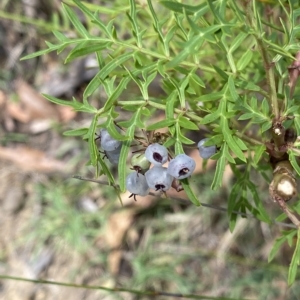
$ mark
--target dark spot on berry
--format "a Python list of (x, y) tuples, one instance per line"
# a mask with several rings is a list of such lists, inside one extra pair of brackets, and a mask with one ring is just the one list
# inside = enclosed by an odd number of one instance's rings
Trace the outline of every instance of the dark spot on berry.
[(139, 166), (133, 166), (133, 168), (132, 169), (136, 171), (138, 173), (142, 173), (142, 168)]
[(153, 159), (158, 162), (161, 163), (163, 159), (163, 158), (159, 153), (155, 152), (153, 154)]
[(179, 176), (182, 176), (186, 174), (190, 171), (188, 168), (184, 168), (179, 171)]
[(165, 185), (161, 184), (157, 184), (156, 186), (155, 184), (156, 191), (163, 190), (165, 187)]

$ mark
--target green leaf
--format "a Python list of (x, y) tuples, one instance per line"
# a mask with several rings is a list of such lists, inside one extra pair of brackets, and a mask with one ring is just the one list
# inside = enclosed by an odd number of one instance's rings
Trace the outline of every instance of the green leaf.
[(245, 38), (249, 36), (249, 35), (243, 32), (240, 32), (231, 44), (229, 51), (229, 52), (233, 53), (241, 44), (245, 39)]
[(192, 38), (187, 42), (183, 44), (181, 48), (184, 49), (178, 54), (177, 54), (175, 58), (166, 64), (166, 67), (169, 68), (173, 68), (177, 66), (178, 65), (190, 55), (194, 53), (199, 50), (199, 49), (202, 45), (204, 41), (203, 37), (201, 35), (197, 35)]
[(103, 42), (99, 41), (99, 43), (95, 44), (91, 44), (89, 41), (78, 44), (73, 50), (71, 50), (67, 57), (65, 61), (65, 63), (67, 63), (74, 59), (79, 57), (88, 55), (95, 52), (100, 51), (104, 49), (108, 49), (112, 43), (110, 42)]
[(44, 55), (48, 53), (52, 52), (59, 49), (62, 46), (60, 45), (53, 45), (49, 47), (48, 48), (48, 49), (41, 50), (30, 54), (25, 56), (20, 59), (21, 61), (24, 60), (31, 59), (39, 56)]
[(200, 102), (206, 102), (220, 100), (224, 95), (224, 93), (222, 92), (214, 92), (216, 93), (212, 93), (204, 95), (203, 95), (196, 99)]
[[(91, 19), (93, 23), (97, 24), (98, 26), (101, 30), (103, 32), (109, 37), (112, 38), (112, 31), (111, 33), (108, 29), (101, 21), (97, 16), (99, 14), (93, 14), (86, 6), (81, 3), (81, 1), (77, 0), (72, 0), (80, 10), (86, 14), (89, 18), (90, 19)], [(97, 10), (99, 10), (99, 7), (101, 6), (97, 6)]]
[(286, 243), (286, 237), (284, 236), (281, 237), (276, 239), (274, 244), (269, 254), (268, 259), (268, 263), (270, 263), (274, 258), (278, 252), (280, 248), (283, 244), (285, 241)]
[(126, 164), (128, 156), (132, 141), (131, 139), (124, 141), (123, 143), (120, 155), (118, 166), (118, 170), (119, 184), (121, 192), (125, 192), (126, 190), (126, 178), (127, 164)]
[(295, 248), (291, 263), (290, 264), (288, 276), (288, 284), (289, 286), (293, 284), (295, 280), (297, 273), (297, 269), (299, 264), (300, 254), (300, 229), (298, 229), (297, 235), (297, 239), (296, 248)]
[(61, 105), (73, 107), (75, 109), (81, 106), (83, 104), (77, 101), (74, 101), (62, 100), (52, 96), (46, 94), (42, 94), (46, 99), (56, 104)]
[(250, 191), (252, 194), (254, 201), (259, 213), (257, 216), (258, 219), (269, 224), (271, 223), (271, 220), (268, 214), (263, 206), (261, 199), (258, 194), (256, 187), (252, 182), (248, 181), (247, 182), (247, 186)]
[(78, 17), (74, 12), (73, 10), (69, 8), (69, 6), (63, 3), (62, 4), (62, 5), (69, 19), (72, 23), (78, 32), (82, 37), (87, 38), (91, 37), (91, 36), (82, 24)]
[(208, 114), (202, 119), (201, 124), (203, 124), (203, 125), (211, 123), (218, 119), (220, 117), (220, 113), (218, 109), (217, 111), (216, 111), (213, 113)]
[(262, 133), (266, 131), (272, 127), (272, 121), (270, 120), (262, 124), (261, 129)]
[(197, 125), (186, 118), (182, 116), (180, 116), (178, 120), (180, 126), (187, 129), (194, 130), (199, 130), (198, 126)]
[(96, 115), (94, 116), (88, 131), (88, 145), (90, 157), (91, 164), (96, 167), (98, 154), (98, 149), (95, 142), (95, 134), (98, 121), (98, 116)]
[(147, 126), (147, 131), (155, 130), (171, 126), (175, 124), (176, 122), (176, 120), (174, 119), (164, 119), (166, 120), (159, 121), (151, 125)]
[(99, 153), (98, 155), (98, 161), (104, 174), (105, 174), (108, 180), (109, 184), (114, 185), (115, 185), (116, 182), (115, 181), (114, 176), (111, 172), (110, 168), (108, 167), (103, 159)]
[(228, 88), (230, 92), (231, 97), (233, 101), (231, 102), (235, 102), (239, 100), (239, 96), (236, 90), (234, 80), (231, 75), (230, 77), (229, 75), (228, 80)]
[(171, 10), (178, 13), (182, 13), (185, 11), (188, 15), (193, 14), (198, 12), (204, 8), (207, 7), (206, 4), (203, 4), (195, 6), (188, 5), (176, 2), (170, 1), (160, 1), (159, 3), (161, 4), (170, 10)]
[(295, 117), (294, 119), (294, 123), (296, 130), (298, 136), (300, 136), (300, 114), (295, 114), (294, 117)]
[[(229, 228), (230, 232), (233, 232), (234, 231), (237, 220), (238, 214), (236, 213), (232, 213), (230, 216), (229, 224)], [(236, 209), (237, 211), (237, 208)]]
[(124, 90), (125, 88), (126, 90), (127, 85), (130, 81), (130, 77), (123, 77), (120, 82), (119, 85), (115, 88), (113, 92), (110, 96), (105, 103), (104, 108), (103, 106), (103, 111), (106, 111), (110, 109), (114, 104)]
[(215, 65), (213, 65), (213, 67), (218, 74), (227, 82), (228, 80), (228, 75), (221, 69), (217, 66)]
[(187, 178), (184, 179), (179, 182), (182, 184), (182, 185), (187, 195), (189, 200), (195, 205), (197, 206), (201, 206), (201, 204), (199, 200), (191, 188)]
[(238, 61), (236, 65), (238, 71), (240, 71), (244, 70), (247, 66), (252, 60), (253, 55), (253, 51), (250, 47), (242, 56)]
[(80, 128), (78, 129), (77, 129), (66, 131), (62, 134), (65, 136), (80, 136), (84, 135), (88, 133), (89, 128)]
[(194, 140), (193, 142), (191, 139), (189, 139), (182, 134), (180, 130), (178, 133), (178, 138), (181, 143), (189, 145), (193, 145), (194, 144)]
[(190, 80), (197, 84), (199, 86), (205, 88), (205, 84), (204, 83), (197, 74), (193, 73), (190, 75)]
[(248, 150), (248, 148), (245, 144), (241, 139), (234, 135), (233, 138), (236, 143), (241, 150), (246, 151)]
[(97, 113), (97, 109), (89, 105), (86, 105), (82, 103), (75, 100), (75, 98), (73, 98), (73, 101), (62, 100), (52, 96), (44, 94), (42, 94), (46, 99), (56, 104), (72, 107), (75, 111), (79, 111), (91, 113)]
[(229, 216), (231, 216), (233, 214), (233, 210), (235, 209), (236, 204), (239, 200), (240, 198), (240, 194), (243, 188), (243, 185), (241, 184), (241, 180), (238, 180), (233, 186), (231, 189), (231, 190), (228, 201), (227, 210)]
[(270, 110), (268, 102), (266, 98), (264, 98), (262, 102), (261, 108), (264, 115), (269, 115)]
[(261, 91), (261, 88), (253, 83), (254, 82), (248, 81), (247, 81), (236, 79), (235, 81), (235, 85), (238, 87), (242, 88), (246, 90), (255, 91)]
[(130, 0), (130, 14), (127, 14), (132, 25), (132, 29), (135, 37), (136, 37), (137, 41), (137, 44), (140, 49), (142, 46), (142, 35), (139, 29), (137, 22), (136, 5), (135, 0)]
[(101, 80), (103, 80), (109, 75), (110, 75), (113, 70), (122, 64), (129, 59), (132, 58), (133, 54), (131, 53), (125, 53), (121, 55), (120, 55), (113, 59), (100, 70), (90, 82), (86, 88), (83, 95), (86, 98), (93, 94), (97, 88), (101, 85)]
[(225, 140), (229, 147), (238, 158), (245, 162), (246, 162), (246, 159), (244, 154), (242, 151), (242, 150), (236, 142), (233, 137), (232, 132), (229, 128), (228, 126), (227, 119), (224, 117), (222, 117), (221, 120), (221, 127), (224, 137)]
[(284, 213), (282, 213), (282, 214), (277, 217), (276, 217), (275, 221), (280, 222), (282, 222), (286, 220), (287, 219), (287, 215)]
[(300, 176), (300, 168), (297, 162), (294, 152), (293, 153), (290, 149), (288, 152), (289, 156), (289, 161), (290, 159), (291, 164), (296, 172), (297, 172), (298, 176)]
[(68, 41), (68, 38), (62, 33), (56, 30), (54, 30), (52, 31), (55, 36), (59, 41), (63, 42)]
[(228, 151), (227, 145), (225, 142), (222, 147), (220, 151), (220, 156), (217, 161), (216, 169), (213, 181), (211, 186), (212, 190), (215, 190), (222, 186), (222, 180), (226, 164), (226, 159), (225, 152)]
[(261, 157), (266, 150), (266, 146), (264, 145), (258, 145), (260, 146), (255, 146), (254, 152), (255, 154), (254, 153), (254, 157), (253, 159), (255, 164), (257, 165), (261, 158)]

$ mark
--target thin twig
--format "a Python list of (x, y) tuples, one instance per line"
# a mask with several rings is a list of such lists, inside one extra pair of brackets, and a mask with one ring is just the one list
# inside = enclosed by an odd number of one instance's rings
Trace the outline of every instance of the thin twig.
[[(90, 178), (83, 177), (79, 175), (76, 175), (72, 177), (83, 181), (88, 181), (104, 185), (112, 186), (118, 189), (120, 189), (118, 185), (109, 184), (108, 182), (100, 180), (98, 180)], [(227, 212), (227, 208), (214, 205), (201, 202), (200, 201), (200, 205), (204, 207), (213, 209), (224, 212)], [(177, 197), (173, 197), (167, 196), (168, 198), (166, 199), (174, 200), (179, 202), (183, 204), (190, 205), (191, 202), (185, 199)], [(243, 217), (253, 218), (257, 220), (256, 216), (252, 214), (240, 212), (241, 211), (235, 211), (235, 210), (231, 212), (234, 214), (239, 215)], [(284, 227), (293, 228), (297, 228), (296, 225), (275, 221), (273, 219), (272, 224), (274, 224), (279, 225)], [(149, 192), (151, 193), (147, 194), (153, 197), (162, 197), (162, 193), (155, 193)]]
[(0, 279), (12, 280), (17, 281), (28, 282), (32, 283), (41, 284), (53, 285), (69, 287), (74, 288), (81, 288), (93, 290), (101, 290), (109, 292), (125, 292), (133, 294), (140, 295), (155, 297), (160, 296), (180, 298), (193, 299), (224, 300), (244, 300), (240, 298), (217, 297), (205, 296), (191, 294), (183, 294), (171, 293), (160, 291), (143, 291), (131, 289), (123, 288), (109, 288), (101, 286), (89, 285), (84, 285), (65, 282), (61, 282), (45, 280), (40, 279), (40, 280), (31, 279), (19, 277), (3, 275), (0, 275)]

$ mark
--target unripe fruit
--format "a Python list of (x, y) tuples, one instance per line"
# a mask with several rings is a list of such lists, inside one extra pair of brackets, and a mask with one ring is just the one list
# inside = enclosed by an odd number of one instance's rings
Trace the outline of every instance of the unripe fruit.
[(144, 174), (150, 167), (150, 163), (147, 159), (144, 153), (137, 153), (133, 155), (131, 159), (131, 165), (132, 165), (134, 170), (135, 170), (139, 173), (140, 173)]
[(201, 140), (200, 140), (197, 146), (198, 146), (200, 156), (204, 159), (208, 159), (215, 154), (217, 150), (215, 145), (209, 146), (203, 146), (208, 139), (209, 138), (205, 138)]
[(163, 191), (167, 191), (171, 186), (172, 185), (173, 177), (167, 172), (167, 168), (159, 166), (154, 166), (154, 167), (147, 171), (145, 174), (146, 179), (149, 187), (157, 191), (159, 190)]
[(180, 154), (170, 161), (170, 162), (167, 170), (170, 175), (177, 179), (183, 179), (188, 177), (192, 175), (192, 174), (195, 169), (196, 165), (195, 160), (185, 154)]
[(145, 155), (147, 159), (148, 160), (153, 164), (156, 166), (160, 166), (166, 162), (167, 162), (168, 158), (168, 150), (163, 146), (157, 143), (153, 143), (155, 144), (150, 144), (147, 148), (145, 152)]

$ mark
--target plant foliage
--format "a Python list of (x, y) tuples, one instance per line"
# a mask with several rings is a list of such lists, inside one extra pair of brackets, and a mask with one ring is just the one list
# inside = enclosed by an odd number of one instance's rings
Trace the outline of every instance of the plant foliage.
[[(123, 1), (123, 5), (111, 7), (92, 5), (85, 1), (71, 0), (63, 3), (63, 8), (76, 32), (76, 37), (69, 37), (62, 31), (54, 31), (56, 43), (47, 42), (47, 48), (22, 58), (29, 59), (55, 51), (59, 54), (66, 50), (66, 63), (83, 56), (94, 54), (99, 66), (99, 71), (86, 87), (82, 99), (64, 100), (45, 95), (48, 100), (56, 104), (70, 106), (75, 110), (91, 114), (90, 127), (66, 131), (67, 136), (81, 136), (88, 141), (90, 163), (107, 176), (111, 184), (119, 183), (121, 192), (125, 191), (125, 181), (128, 152), (142, 130), (150, 131), (168, 128), (168, 136), (163, 142), (174, 154), (183, 154), (185, 147), (196, 143), (185, 135), (190, 131), (205, 127), (210, 132), (208, 144), (216, 145), (219, 150), (213, 158), (216, 162), (216, 169), (211, 188), (216, 189), (221, 186), (226, 165), (230, 165), (237, 179), (231, 191), (228, 204), (231, 231), (235, 228), (237, 212), (250, 212), (263, 222), (271, 223), (257, 188), (250, 179), (250, 172), (262, 173), (263, 168), (281, 170), (270, 186), (271, 195), (298, 228), (300, 223), (292, 218), (298, 211), (292, 207), (288, 208), (276, 186), (284, 173), (290, 181), (293, 176), (293, 169), (299, 170), (297, 159), (299, 152), (295, 139), (287, 139), (288, 133), (294, 131), (300, 136), (299, 113), (299, 91), (296, 87), (297, 74), (297, 52), (300, 46), (298, 38), (300, 27), (297, 23), (300, 13), (298, 1), (271, 1), (268, 5), (264, 1), (206, 0), (194, 5), (186, 4), (175, 1)], [(95, 140), (95, 134), (100, 127), (106, 128), (113, 138), (124, 141), (118, 165), (118, 179), (114, 178), (98, 150)], [(299, 262), (299, 228), (282, 233), (270, 254), (271, 261), (280, 247), (286, 240), (296, 250), (290, 264), (289, 285), (294, 282)], [(104, 105), (92, 106), (90, 99), (102, 88), (107, 95)], [(191, 201), (196, 205), (200, 204), (187, 179), (181, 183)], [(165, 95), (157, 97), (152, 96), (151, 86), (158, 81)], [(152, 117), (159, 111), (165, 115), (164, 120), (157, 122)], [(134, 86), (141, 92), (134, 97), (127, 91)], [(84, 21), (78, 18), (75, 8), (79, 9), (84, 16)], [(277, 164), (291, 160), (291, 167)], [(127, 111), (127, 119), (122, 118), (122, 111)], [(298, 242), (294, 246), (293, 239), (296, 235)], [(267, 9), (271, 10), (272, 14), (267, 14)], [(115, 126), (122, 128), (120, 133)]]

